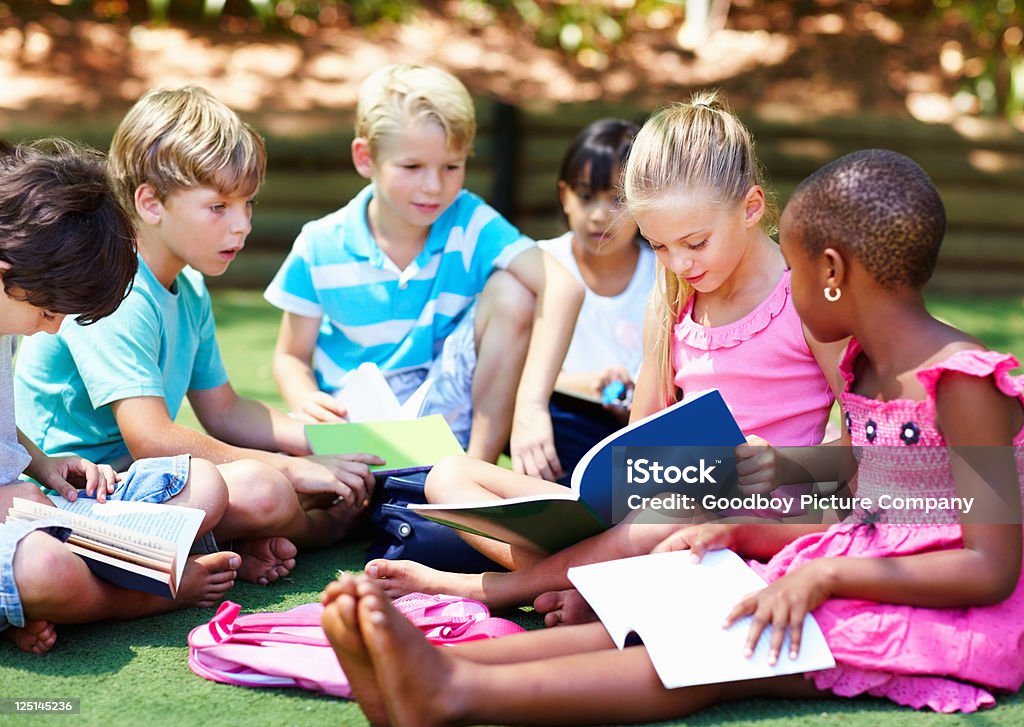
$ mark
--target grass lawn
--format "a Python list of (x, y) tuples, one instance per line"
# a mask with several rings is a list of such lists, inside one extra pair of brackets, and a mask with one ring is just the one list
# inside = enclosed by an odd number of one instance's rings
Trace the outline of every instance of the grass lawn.
[[(81, 714), (23, 718), (0, 711), (0, 725), (34, 724), (232, 726), (348, 725), (365, 723), (356, 705), (296, 691), (247, 689), (211, 683), (192, 675), (187, 666), (186, 634), (194, 626), (208, 619), (214, 611), (191, 610), (132, 622), (61, 628), (57, 647), (46, 656), (26, 656), (7, 644), (0, 644), (0, 698), (81, 698)], [(1024, 694), (1002, 698), (997, 708), (974, 715), (948, 716), (914, 712), (877, 699), (825, 700), (806, 702), (744, 701), (709, 709), (679, 724), (742, 727), (781, 727), (785, 725), (841, 725), (845, 727), (961, 725), (1024, 725)], [(270, 354), (276, 334), (278, 315), (255, 291), (217, 291), (215, 305), (221, 348), (238, 393), (280, 404), (270, 373)], [(359, 570), (364, 562), (360, 544), (304, 555), (292, 577), (267, 589), (240, 583), (230, 596), (250, 611), (281, 610), (315, 600), (320, 590), (337, 569)], [(982, 339), (989, 346), (1024, 357), (1024, 303), (1021, 299), (977, 300), (963, 298), (932, 300), (934, 312)], [(535, 615), (524, 610), (513, 616), (529, 628), (540, 625)], [(195, 424), (191, 412), (185, 410), (179, 420)]]

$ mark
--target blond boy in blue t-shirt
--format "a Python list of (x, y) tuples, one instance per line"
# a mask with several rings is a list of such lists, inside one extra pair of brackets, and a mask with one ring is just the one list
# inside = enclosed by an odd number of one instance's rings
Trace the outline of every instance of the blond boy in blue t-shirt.
[(463, 186), (475, 131), (475, 113), (472, 98), (459, 80), (438, 68), (395, 64), (374, 72), (360, 87), (352, 155), (356, 171), (372, 183), (342, 209), (305, 226), (285, 264), (267, 290), (266, 298), (284, 311), (274, 362), (276, 380), (287, 403), (315, 421), (335, 421), (347, 414), (332, 395), (347, 373), (366, 360), (378, 364), (399, 399), (406, 398), (425, 380), (433, 382), (420, 413), (444, 413), (472, 457), (494, 462), (509, 440), (515, 469), (552, 480), (562, 474), (554, 445), (548, 402), (571, 336), (584, 292), (568, 271)]

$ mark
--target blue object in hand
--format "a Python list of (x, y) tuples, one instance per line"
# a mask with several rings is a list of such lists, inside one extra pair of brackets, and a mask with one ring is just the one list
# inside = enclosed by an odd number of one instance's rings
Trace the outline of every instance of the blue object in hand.
[(623, 382), (616, 379), (607, 384), (602, 391), (601, 399), (603, 404), (608, 405), (622, 405), (626, 395), (626, 389)]

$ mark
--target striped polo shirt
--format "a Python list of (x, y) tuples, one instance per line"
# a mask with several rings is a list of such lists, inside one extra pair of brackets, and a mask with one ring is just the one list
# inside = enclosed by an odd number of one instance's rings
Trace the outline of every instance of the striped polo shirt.
[(422, 252), (402, 271), (381, 250), (369, 230), (366, 211), (374, 190), (371, 184), (362, 190), (348, 205), (303, 227), (283, 265), (263, 295), (272, 305), (296, 315), (322, 319), (312, 366), (321, 389), (333, 392), (343, 374), (365, 361), (375, 362), (384, 372), (399, 372), (429, 366), (458, 322), (475, 301), (493, 270), (505, 268), (517, 254), (536, 245), (476, 195), (464, 190), (431, 227)]

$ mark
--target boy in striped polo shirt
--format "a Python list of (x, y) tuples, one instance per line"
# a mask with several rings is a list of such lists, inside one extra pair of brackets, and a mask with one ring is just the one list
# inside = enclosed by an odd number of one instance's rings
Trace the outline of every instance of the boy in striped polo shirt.
[(475, 108), (465, 86), (449, 73), (430, 67), (395, 65), (375, 71), (360, 87), (352, 152), (355, 168), (372, 182), (342, 209), (305, 225), (286, 260), (264, 295), (284, 312), (274, 360), (275, 377), (288, 406), (315, 421), (337, 421), (347, 414), (333, 396), (345, 374), (367, 360), (376, 363), (401, 401), (429, 377), (432, 383), (420, 413), (443, 413), (471, 456), (494, 462), (511, 436), (512, 462), (518, 471), (552, 480), (563, 474), (554, 448), (548, 401), (571, 337), (583, 291), (569, 273), (477, 196), (463, 189), (466, 164), (475, 133)]

